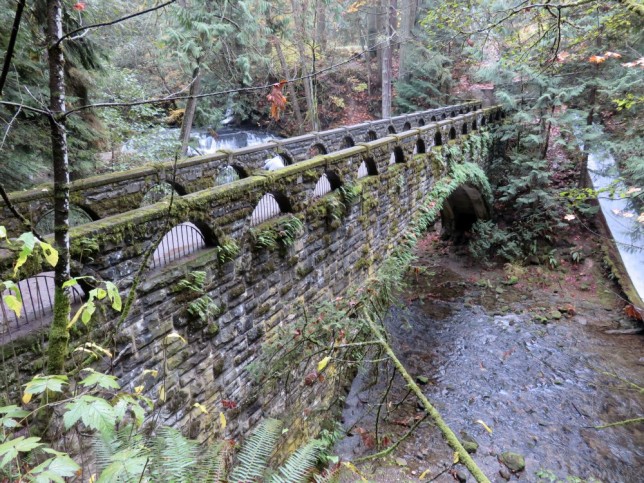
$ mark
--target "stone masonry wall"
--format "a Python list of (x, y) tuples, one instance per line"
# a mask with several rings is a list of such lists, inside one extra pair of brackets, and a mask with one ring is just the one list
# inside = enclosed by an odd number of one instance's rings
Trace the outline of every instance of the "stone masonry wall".
[[(440, 146), (433, 147), (438, 132), (444, 144), (460, 142), (470, 132), (502, 117), (499, 107), (490, 107), (436, 122), (293, 164), (273, 172), (267, 172), (177, 198), (169, 217), (167, 200), (71, 229), (72, 249), (77, 275), (88, 274), (117, 283), (125, 296), (146, 250), (157, 236), (180, 222), (191, 221), (200, 228), (209, 246), (164, 267), (145, 272), (136, 303), (122, 327), (113, 326), (118, 315), (107, 311), (95, 320), (92, 338), (99, 343), (111, 331), (115, 336), (114, 359), (110, 365), (126, 389), (143, 386), (146, 393), (156, 398), (163, 386), (165, 395), (160, 422), (184, 428), (189, 436), (205, 438), (217, 424), (211, 417), (223, 409), (222, 400), (236, 401), (237, 408), (227, 410), (229, 436), (243, 433), (268, 412), (279, 416), (295, 409), (303, 425), (310, 414), (327, 410), (330, 399), (323, 392), (302, 390), (297, 394), (286, 394), (283, 388), (259, 388), (249, 370), (264, 341), (279, 324), (284, 325), (320, 300), (341, 295), (348, 286), (359, 286), (390, 252), (423, 197), (429, 192), (436, 176), (444, 176), (448, 167), (438, 162)], [(15, 395), (30, 376), (43, 368), (46, 332), (46, 328), (0, 346), (6, 395)], [(324, 174), (334, 173), (344, 185), (360, 186), (362, 192), (339, 224), (327, 217), (326, 205), (333, 193), (317, 198), (312, 195), (317, 182)], [(305, 228), (292, 246), (281, 252), (257, 248), (253, 234), (281, 222), (288, 216), (298, 216)], [(200, 295), (181, 288), (178, 283), (196, 270), (206, 272), (205, 291), (221, 310), (214, 318), (204, 321), (189, 315), (186, 306)], [(251, 214), (261, 198), (268, 192), (288, 199), (292, 215), (283, 214), (250, 229)], [(231, 261), (220, 262), (218, 246), (234, 241), (240, 251)], [(358, 179), (358, 169), (365, 160), (375, 166), (378, 173)], [(37, 273), (40, 268), (32, 264), (22, 270), (21, 279)], [(173, 330), (182, 335), (189, 343), (165, 339)], [(12, 260), (0, 258), (0, 267), (6, 275)], [(204, 415), (192, 405), (197, 402), (209, 409), (211, 415)], [(86, 335), (76, 334), (74, 344), (84, 343)], [(152, 377), (145, 369), (159, 370), (159, 377)], [(474, 152), (473, 161), (481, 161)]]

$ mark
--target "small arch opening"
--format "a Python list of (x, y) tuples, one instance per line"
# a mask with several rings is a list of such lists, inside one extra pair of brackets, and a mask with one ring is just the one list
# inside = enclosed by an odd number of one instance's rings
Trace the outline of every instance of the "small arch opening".
[(451, 140), (455, 140), (457, 135), (454, 127), (451, 127), (449, 133), (449, 139)]
[(376, 164), (373, 158), (365, 158), (360, 165), (358, 171), (357, 178), (362, 178), (368, 176), (374, 176), (378, 175), (378, 172)]
[[(54, 306), (54, 293), (55, 287), (53, 271), (39, 273), (39, 274), (17, 282), (14, 289), (4, 290), (0, 295), (0, 305), (1, 311), (0, 332), (4, 343), (14, 340), (35, 330), (49, 325)], [(69, 287), (73, 314), (83, 301), (86, 295), (84, 289), (79, 284)], [(22, 301), (22, 307), (19, 315), (10, 309), (5, 300), (6, 296), (19, 296)]]
[(486, 120), (486, 116), (482, 116), (481, 121), (481, 125), (482, 127), (485, 126), (487, 121)]
[(456, 117), (457, 113), (456, 115), (456, 111), (452, 111), (450, 114), (451, 119), (452, 118)]
[(501, 112), (497, 111), (495, 116), (495, 120), (498, 121), (501, 119), (500, 114), (500, 113)]
[(411, 124), (409, 122), (405, 122), (403, 126), (403, 131), (407, 131), (411, 129)]
[(283, 168), (288, 165), (292, 165), (292, 159), (289, 154), (283, 153), (277, 153), (273, 156), (265, 160), (264, 163), (263, 169), (268, 171), (272, 171)]
[(476, 131), (478, 129), (476, 120), (473, 120), (471, 128), (472, 128), (472, 131)]
[(437, 121), (436, 116), (432, 116), (430, 120), (431, 122), (435, 122)]
[(394, 126), (393, 125), (389, 125), (387, 129), (388, 133), (391, 134), (396, 134), (396, 131)]
[(321, 197), (341, 187), (342, 183), (338, 175), (332, 171), (326, 171), (320, 178), (316, 184), (314, 189), (313, 196), (315, 198)]
[(426, 152), (426, 147), (423, 139), (419, 138), (415, 143), (414, 154), (422, 154)]
[(392, 165), (398, 163), (405, 163), (405, 158), (404, 153), (401, 147), (399, 146), (395, 146), (391, 154), (389, 164)]
[(366, 142), (374, 141), (378, 139), (376, 132), (372, 130), (368, 130), (365, 137)]
[(418, 126), (421, 127), (425, 125), (426, 124), (424, 119), (422, 118), (421, 117), (418, 121)]
[(226, 165), (218, 169), (217, 173), (214, 177), (214, 185), (218, 186), (233, 182), (247, 177), (248, 176), (246, 172), (242, 167), (235, 165)]
[(446, 113), (443, 112), (441, 115), (441, 119), (444, 120), (445, 120), (447, 116), (446, 117)]
[[(94, 221), (100, 218), (97, 216), (93, 217), (89, 211), (75, 205), (69, 205), (69, 226), (72, 227), (79, 226)], [(53, 233), (55, 224), (55, 214), (53, 208), (43, 214), (35, 225), (36, 231), (44, 235)]]
[(355, 145), (354, 139), (350, 136), (345, 136), (343, 139), (341, 146), (341, 149), (345, 149), (347, 148), (354, 147)]
[(206, 237), (200, 228), (192, 222), (184, 222), (177, 225), (167, 232), (164, 236), (153, 254), (152, 261), (152, 269), (158, 269), (201, 250), (205, 249), (209, 245), (215, 245), (213, 241), (208, 242)]
[(259, 201), (254, 210), (251, 216), (251, 226), (255, 226), (261, 223), (284, 213), (290, 213), (292, 210), (290, 203), (287, 197), (280, 193), (276, 192), (268, 192)]
[(442, 144), (442, 136), (440, 132), (441, 131), (436, 131), (435, 135), (434, 136), (434, 146), (441, 146)]
[(328, 154), (328, 151), (324, 144), (320, 143), (316, 143), (309, 147), (309, 148), (307, 152), (309, 158), (315, 157), (316, 156)]
[(468, 133), (468, 127), (466, 122), (463, 122), (461, 130), (461, 134), (463, 135), (467, 135)]

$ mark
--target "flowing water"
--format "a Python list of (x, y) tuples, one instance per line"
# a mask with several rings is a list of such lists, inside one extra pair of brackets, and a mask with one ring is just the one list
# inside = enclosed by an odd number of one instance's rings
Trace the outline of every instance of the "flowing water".
[[(562, 481), (573, 476), (589, 481), (637, 483), (644, 480), (644, 424), (632, 424), (596, 430), (598, 426), (644, 415), (642, 339), (620, 313), (624, 303), (612, 294), (610, 282), (597, 282), (597, 286), (581, 292), (564, 277), (602, 277), (591, 259), (563, 274), (544, 273), (534, 266), (520, 276), (520, 283), (508, 285), (503, 271), (492, 272), (465, 266), (460, 258), (444, 250), (431, 255), (421, 254), (420, 264), (426, 272), (416, 277), (409, 292), (401, 296), (401, 306), (392, 309), (385, 322), (397, 355), (457, 435), (475, 440), (480, 445), (473, 457), (491, 481)], [(418, 481), (423, 472), (423, 481), (451, 482), (468, 475), (464, 467), (453, 464), (453, 453), (428, 418), (401, 444), (392, 458), (358, 466), (376, 482)], [(392, 373), (381, 363), (375, 376), (373, 370), (358, 374), (347, 399), (342, 421), (351, 434), (335, 448), (346, 461), (375, 451), (375, 414)], [(384, 418), (378, 426), (378, 438), (395, 441), (425, 414), (398, 376), (381, 411)], [(525, 469), (513, 475), (499, 460), (499, 455), (508, 450), (525, 456)]]

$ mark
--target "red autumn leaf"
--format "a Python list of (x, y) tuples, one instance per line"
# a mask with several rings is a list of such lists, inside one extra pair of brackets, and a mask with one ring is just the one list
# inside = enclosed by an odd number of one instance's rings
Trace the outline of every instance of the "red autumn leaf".
[(312, 386), (318, 379), (318, 375), (317, 371), (313, 371), (311, 372), (305, 376), (304, 380), (304, 384), (308, 386)]
[(288, 82), (285, 80), (281, 80), (280, 82), (273, 85), (271, 91), (269, 95), (267, 95), (267, 99), (271, 104), (271, 117), (276, 120), (280, 120), (280, 113), (284, 111), (286, 107), (287, 100), (282, 91), (284, 86)]
[(468, 38), (466, 42), (468, 45), (468, 46), (472, 47), (474, 46), (474, 42), (470, 39)]
[(605, 57), (593, 55), (588, 60), (590, 63), (599, 64), (603, 63), (606, 59)]
[(73, 9), (80, 12), (84, 11), (86, 7), (86, 3), (84, 2), (77, 2), (77, 3), (73, 5)]
[(237, 407), (237, 403), (235, 401), (229, 400), (224, 400), (226, 399), (222, 400), (222, 406), (226, 409), (234, 409)]
[(641, 311), (631, 304), (628, 304), (624, 309), (625, 314), (629, 317), (633, 319), (642, 321), (643, 319), (644, 321), (643, 316)]

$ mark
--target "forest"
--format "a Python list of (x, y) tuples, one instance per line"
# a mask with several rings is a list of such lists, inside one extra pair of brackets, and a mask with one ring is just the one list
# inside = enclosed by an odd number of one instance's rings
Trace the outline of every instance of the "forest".
[[(140, 0), (0, 0), (0, 196), (25, 233), (16, 239), (0, 226), (3, 279), (3, 314), (24, 310), (20, 284), (38, 264), (53, 272), (52, 313), (45, 338), (33, 343), (43, 354), (40, 372), (20, 386), (17, 398), (5, 375), (0, 406), (0, 481), (305, 481), (403, 481), (400, 473), (382, 475), (370, 461), (389, 461), (413, 481), (490, 481), (489, 462), (478, 466), (468, 438), (450, 428), (457, 416), (441, 417), (444, 408), (425, 393), (428, 382), (398, 350), (395, 307), (425, 298), (425, 281), (449, 271), (463, 275), (452, 285), (469, 284), (497, 317), (508, 315), (516, 304), (542, 326), (561, 320), (595, 319), (565, 297), (588, 297), (589, 313), (599, 312), (599, 299), (622, 325), (601, 327), (625, 335), (640, 334), (644, 310), (641, 297), (604, 253), (615, 250), (600, 221), (597, 199), (621, 199), (625, 205), (613, 214), (629, 226), (628, 241), (616, 241), (641, 260), (644, 228), (644, 4), (639, 0), (468, 0)], [(472, 101), (502, 108), (504, 119), (459, 144), (444, 145), (438, 162), (462, 161), (431, 189), (398, 247), (368, 274), (363, 286), (304, 311), (285, 331), (281, 325), (264, 340), (255, 375), (265, 385), (300, 379), (307, 388), (325, 384), (347, 385), (363, 369), (372, 376), (376, 393), (374, 429), (363, 423), (348, 430), (336, 421), (314, 434), (304, 431), (295, 444), (277, 444), (297, 431), (280, 420), (265, 418), (246, 434), (225, 435), (239, 402), (223, 398), (215, 408), (197, 401), (188, 410), (209, 419), (214, 435), (194, 434), (188, 429), (158, 422), (170, 399), (165, 390), (174, 348), (191, 343), (187, 334), (172, 329), (162, 337), (163, 367), (146, 368), (145, 376), (163, 381), (152, 391), (143, 386), (122, 387), (115, 368), (120, 342), (117, 332), (135, 306), (160, 237), (129, 276), (127, 293), (119, 280), (104, 281), (79, 271), (69, 230), (88, 222), (71, 208), (70, 181), (156, 166), (216, 152)], [(204, 272), (194, 270), (178, 283), (173, 293), (187, 292), (186, 310), (216, 334), (225, 306), (216, 303)], [(444, 470), (414, 465), (394, 455), (414, 438), (426, 419), (431, 419), (449, 452)], [(466, 183), (490, 198), (490, 217), (470, 220), (456, 233), (447, 233), (443, 205)], [(502, 478), (530, 481), (598, 481), (592, 465), (569, 467), (587, 475), (555, 474), (545, 468), (525, 477), (523, 456), (499, 451)], [(287, 261), (304, 227), (301, 218), (292, 216), (254, 243)], [(357, 199), (367, 200), (360, 185), (347, 183), (323, 206), (328, 225), (336, 230)], [(635, 392), (627, 415), (607, 424), (626, 427), (632, 442), (642, 435), (642, 383), (615, 372), (614, 376)], [(53, 194), (50, 220), (37, 223), (12, 203), (21, 192), (49, 191)], [(588, 184), (588, 153), (610, 153), (615, 165), (601, 174), (611, 181), (600, 189)], [(222, 266), (239, 256), (238, 242), (217, 233), (216, 259)], [(354, 435), (371, 454), (352, 459), (340, 454), (343, 440)], [(157, 199), (168, 203), (168, 218), (183, 209), (180, 192), (164, 193)], [(92, 323), (108, 314), (116, 321), (106, 337)], [(0, 348), (5, 373), (17, 350), (3, 341)], [(618, 294), (609, 300), (592, 292), (602, 283)], [(88, 293), (79, 309), (72, 304), (76, 285)], [(490, 158), (484, 173), (467, 154)], [(474, 423), (485, 437), (493, 430), (480, 418)], [(93, 240), (83, 240), (79, 253), (92, 253)], [(415, 400), (404, 419), (394, 412)], [(644, 461), (641, 450), (634, 449), (633, 466)], [(466, 310), (474, 294), (458, 297)], [(631, 365), (636, 350), (629, 345), (625, 356)], [(514, 348), (501, 353), (503, 362), (512, 356)], [(554, 288), (555, 298), (539, 293)], [(442, 221), (443, 234), (431, 231)], [(515, 289), (524, 299), (509, 298)]]

